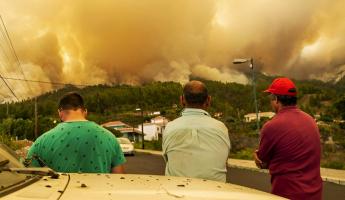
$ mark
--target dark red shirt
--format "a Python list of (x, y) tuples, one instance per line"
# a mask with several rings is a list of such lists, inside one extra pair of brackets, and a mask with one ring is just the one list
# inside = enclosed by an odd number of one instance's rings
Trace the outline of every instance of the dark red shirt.
[(302, 111), (295, 106), (287, 106), (280, 110), (273, 119), (265, 124), (261, 131), (261, 139), (259, 149), (257, 154), (262, 161), (267, 163), (271, 175), (272, 193), (281, 196), (291, 199), (322, 199), (322, 180), (320, 174), (320, 158), (321, 151), (320, 136), (317, 125), (312, 117)]

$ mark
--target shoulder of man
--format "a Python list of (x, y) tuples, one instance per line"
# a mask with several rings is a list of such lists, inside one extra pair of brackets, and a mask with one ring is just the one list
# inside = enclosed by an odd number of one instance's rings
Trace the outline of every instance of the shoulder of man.
[(208, 115), (207, 118), (208, 123), (209, 121), (208, 125), (211, 126), (215, 126), (213, 127), (221, 129), (227, 132), (228, 130), (228, 129), (225, 124), (221, 121), (217, 119), (212, 117), (213, 116)]
[(265, 123), (262, 128), (260, 132), (261, 134), (274, 131), (280, 128), (280, 127), (284, 127), (282, 126), (283, 124), (281, 123), (286, 123), (286, 121), (284, 121), (280, 120), (279, 116), (274, 116), (274, 117)]
[(103, 134), (109, 137), (111, 137), (116, 138), (114, 134), (110, 131), (102, 126), (95, 123), (95, 128), (100, 130)]
[(97, 124), (98, 123), (92, 122), (95, 124), (93, 125), (95, 129), (99, 130), (99, 133), (103, 135), (104, 137), (108, 138), (117, 145), (118, 145), (118, 142), (115, 135), (113, 133), (102, 126)]
[(316, 123), (315, 119), (309, 114), (298, 108), (299, 111), (308, 118), (310, 119), (308, 120), (311, 120)]
[(59, 125), (57, 125), (57, 126), (47, 131), (38, 137), (35, 141), (35, 143), (38, 142), (42, 142), (48, 138), (49, 140), (50, 138), (50, 137), (58, 132), (58, 129)]
[(170, 130), (168, 129), (172, 128), (177, 125), (181, 122), (183, 121), (183, 116), (181, 116), (167, 123), (166, 126), (165, 130)]
[(109, 132), (109, 131), (100, 125), (93, 121), (88, 121), (88, 123), (84, 124), (88, 127), (87, 128), (93, 129), (91, 130), (96, 130), (104, 132)]
[(44, 133), (37, 138), (34, 142), (29, 149), (27, 157), (29, 158), (34, 154), (39, 154), (44, 153), (41, 150), (41, 146), (43, 145), (50, 139), (51, 135), (55, 134), (57, 126), (52, 129)]
[(211, 119), (215, 122), (214, 123), (218, 125), (226, 128), (226, 126), (223, 122), (212, 117), (209, 118), (213, 118)]

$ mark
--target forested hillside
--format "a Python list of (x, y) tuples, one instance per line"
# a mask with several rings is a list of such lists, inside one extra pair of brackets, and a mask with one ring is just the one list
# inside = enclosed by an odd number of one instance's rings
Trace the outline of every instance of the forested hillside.
[[(61, 89), (37, 96), (39, 127), (40, 134), (55, 126), (59, 120), (57, 114), (57, 103), (60, 97), (67, 92), (72, 91), (78, 91), (84, 98), (89, 114), (89, 119), (101, 123), (114, 120), (120, 120), (136, 127), (142, 120), (139, 113), (134, 110), (139, 107), (144, 110), (145, 120), (149, 120), (150, 116), (147, 114), (154, 111), (159, 111), (171, 120), (177, 117), (182, 109), (179, 104), (179, 97), (182, 91), (182, 84), (173, 82), (154, 82), (144, 84), (141, 86), (119, 85), (101, 85), (79, 88), (72, 86), (67, 86)], [(244, 85), (233, 83), (225, 83), (203, 80), (206, 84), (213, 101), (209, 112), (213, 115), (217, 112), (218, 118), (228, 126), (233, 146), (233, 150), (240, 158), (248, 158), (250, 150), (256, 146), (258, 141), (258, 137), (255, 131), (255, 123), (243, 123), (243, 116), (248, 113), (254, 112), (253, 89), (252, 85)], [(345, 81), (342, 80), (337, 83), (326, 83), (314, 80), (308, 80), (306, 81), (296, 81), (298, 89), (299, 106), (305, 111), (312, 115), (320, 115), (319, 121), (323, 121), (320, 127), (322, 138), (325, 142), (331, 135), (336, 142), (338, 150), (333, 154), (344, 150), (345, 146), (345, 128), (344, 124), (341, 120), (345, 120)], [(0, 104), (0, 130), (2, 135), (14, 137), (22, 138), (34, 139), (34, 99), (29, 99), (24, 101), (12, 103), (8, 105), (4, 104)], [(259, 110), (263, 112), (271, 110), (268, 98), (262, 91), (269, 85), (274, 78), (259, 74), (257, 80), (257, 93)], [(340, 167), (345, 167), (345, 164)]]

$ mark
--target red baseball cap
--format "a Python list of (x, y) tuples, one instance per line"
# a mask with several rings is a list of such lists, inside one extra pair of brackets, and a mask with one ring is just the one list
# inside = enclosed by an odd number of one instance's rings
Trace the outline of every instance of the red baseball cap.
[(269, 88), (264, 91), (264, 92), (279, 95), (295, 96), (297, 95), (297, 91), (295, 85), (290, 79), (282, 77), (283, 78), (276, 78), (269, 87)]

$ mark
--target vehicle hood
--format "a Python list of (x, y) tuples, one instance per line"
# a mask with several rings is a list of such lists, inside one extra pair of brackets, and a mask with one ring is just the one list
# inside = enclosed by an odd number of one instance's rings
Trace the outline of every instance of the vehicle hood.
[(62, 200), (80, 199), (84, 200), (99, 199), (115, 199), (138, 200), (153, 200), (178, 199), (199, 200), (210, 199), (208, 200), (227, 199), (254, 199), (258, 200), (263, 199), (279, 199), (273, 195), (240, 186), (212, 181), (179, 177), (174, 177), (147, 175), (127, 175), (105, 174), (71, 174), (69, 184), (61, 199)]
[(67, 174), (61, 175), (59, 179), (44, 178), (37, 182), (23, 189), (5, 197), (4, 199), (26, 200), (37, 199), (83, 200), (106, 199), (147, 200), (166, 200), (177, 199), (192, 200), (245, 199), (267, 200), (268, 199), (284, 199), (264, 192), (236, 185), (212, 181), (179, 177), (175, 177), (148, 175), (100, 174)]

